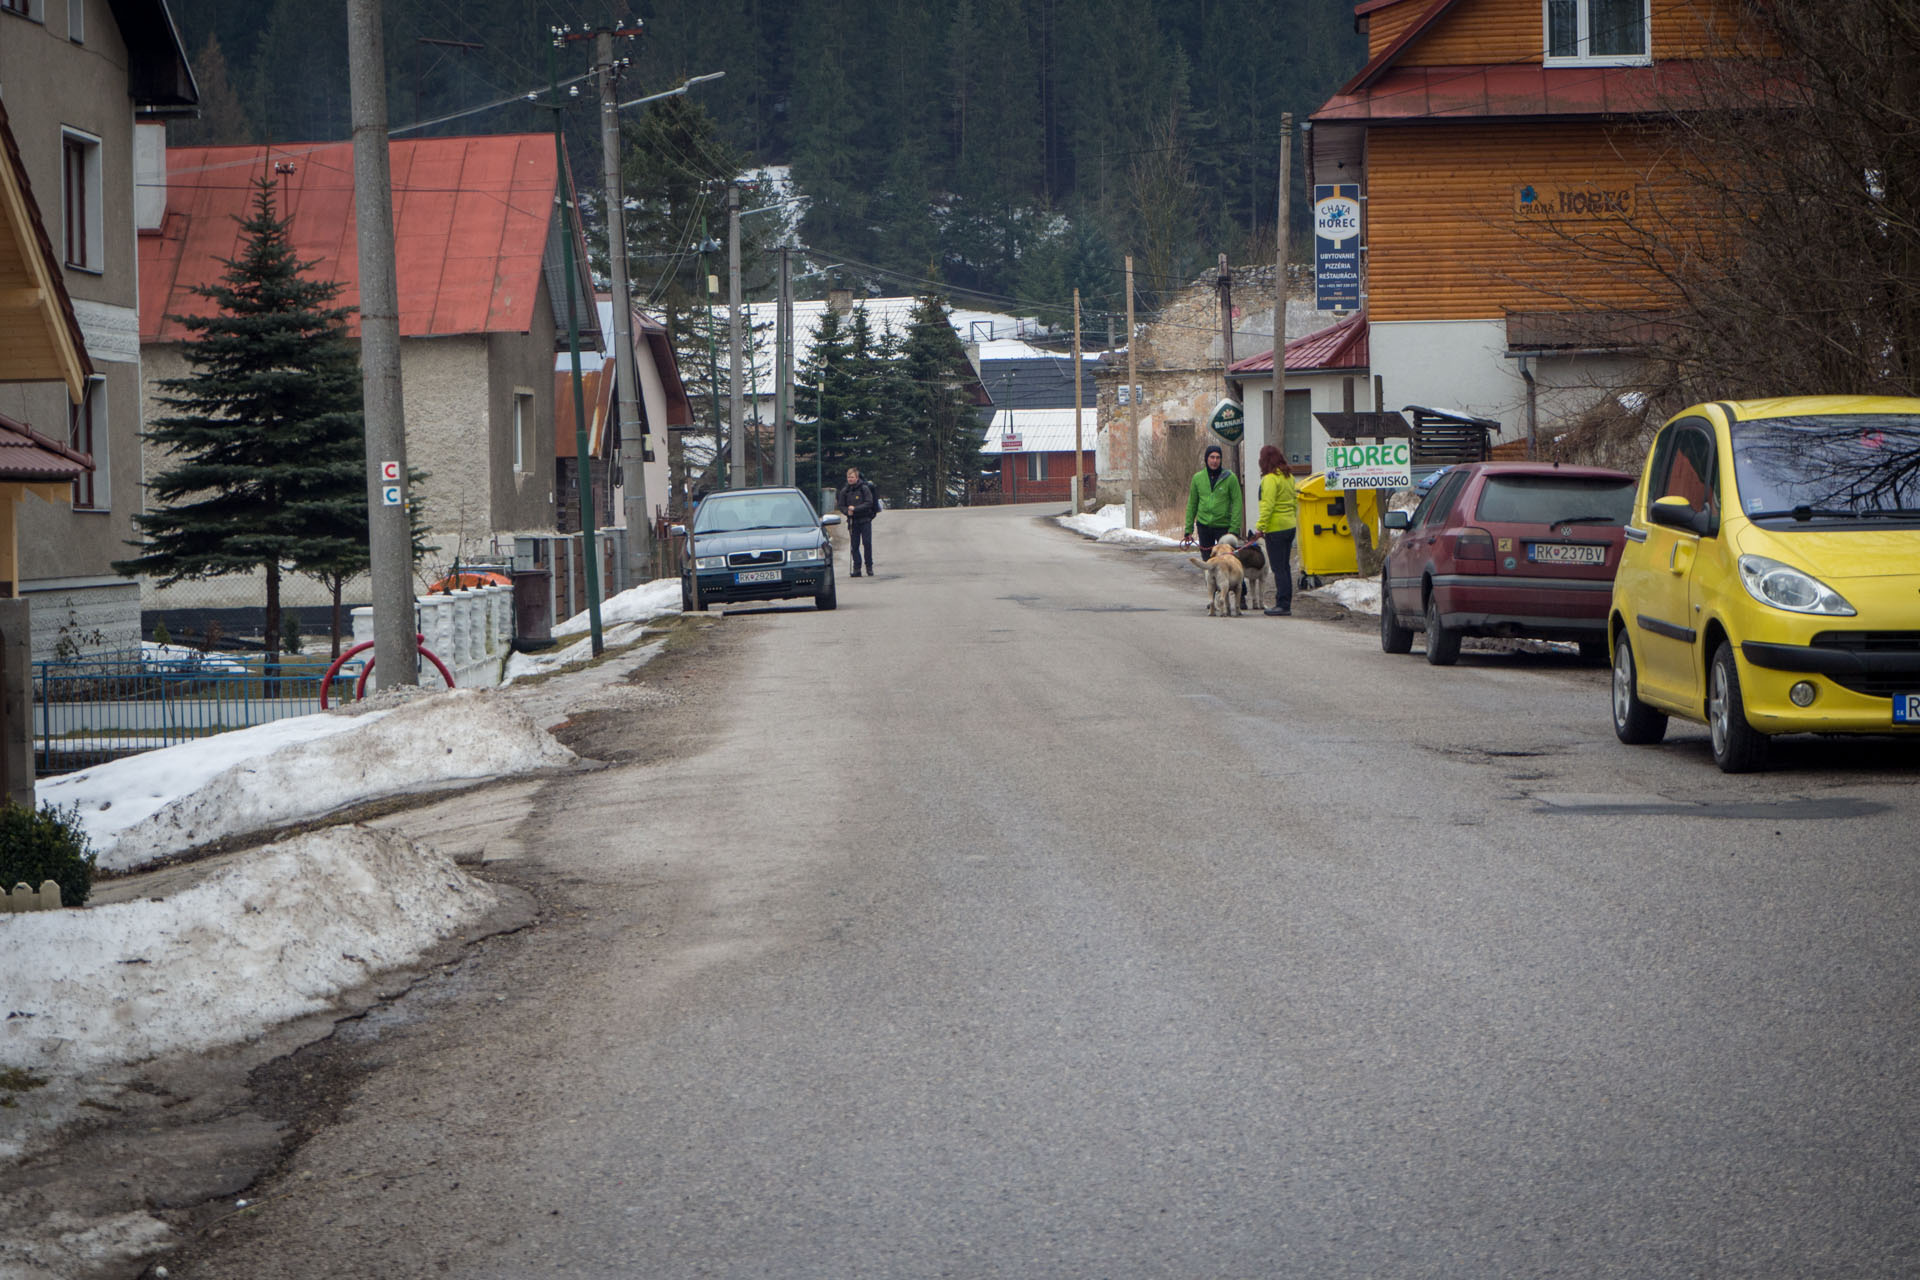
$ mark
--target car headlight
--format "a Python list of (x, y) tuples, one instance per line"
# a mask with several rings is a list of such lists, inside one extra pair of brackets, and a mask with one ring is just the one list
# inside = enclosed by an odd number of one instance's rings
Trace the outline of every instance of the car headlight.
[(695, 568), (701, 570), (720, 569), (726, 567), (726, 555), (696, 556), (694, 562)]
[(1748, 592), (1761, 603), (1787, 611), (1820, 615), (1854, 616), (1857, 612), (1844, 598), (1816, 578), (1787, 564), (1760, 555), (1742, 554), (1738, 561), (1741, 579)]
[(825, 548), (817, 547), (810, 549), (794, 550), (789, 552), (787, 557), (790, 563), (821, 563), (827, 558)]

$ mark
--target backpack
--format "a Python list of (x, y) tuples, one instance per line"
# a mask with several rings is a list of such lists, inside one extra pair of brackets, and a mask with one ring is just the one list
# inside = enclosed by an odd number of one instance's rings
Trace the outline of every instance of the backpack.
[(872, 511), (868, 519), (876, 518), (884, 508), (883, 503), (877, 492), (873, 492)]

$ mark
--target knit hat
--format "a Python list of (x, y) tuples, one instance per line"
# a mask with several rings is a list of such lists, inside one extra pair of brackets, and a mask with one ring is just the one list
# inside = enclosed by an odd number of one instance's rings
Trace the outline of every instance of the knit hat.
[(1206, 448), (1203, 455), (1203, 459), (1210, 458), (1215, 455), (1221, 455), (1224, 459), (1223, 450), (1219, 445), (1214, 445), (1210, 444)]

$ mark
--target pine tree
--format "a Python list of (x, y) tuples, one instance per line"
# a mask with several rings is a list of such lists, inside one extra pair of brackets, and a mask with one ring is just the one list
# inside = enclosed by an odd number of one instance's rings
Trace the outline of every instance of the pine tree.
[(964, 503), (978, 469), (982, 435), (978, 415), (964, 387), (974, 373), (940, 298), (929, 294), (918, 297), (897, 362), (909, 397), (905, 421), (912, 440), (912, 459), (919, 504), (937, 507)]
[(250, 216), (240, 220), (244, 246), (217, 283), (194, 289), (219, 308), (213, 315), (174, 318), (196, 336), (183, 350), (192, 372), (160, 383), (170, 415), (156, 419), (148, 433), (177, 464), (149, 482), (154, 509), (136, 516), (142, 554), (113, 566), (122, 574), (155, 576), (162, 585), (259, 570), (266, 583), (265, 637), (270, 663), (278, 660), (281, 629), (280, 583), (284, 572), (334, 572), (357, 544), (363, 564), (366, 535), (363, 423), (358, 355), (345, 330), (350, 308), (330, 306), (344, 286), (307, 277), (313, 264), (294, 257), (286, 220), (276, 215), (274, 180), (258, 178)]

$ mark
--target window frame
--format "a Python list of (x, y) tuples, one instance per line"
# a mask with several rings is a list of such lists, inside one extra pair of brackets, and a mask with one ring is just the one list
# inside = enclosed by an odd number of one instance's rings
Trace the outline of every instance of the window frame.
[[(1641, 10), (1642, 51), (1635, 53), (1594, 54), (1590, 51), (1592, 40), (1592, 7), (1596, 0), (1541, 0), (1543, 65), (1548, 66), (1638, 66), (1652, 64), (1652, 0), (1638, 0)], [(1556, 55), (1552, 50), (1553, 12), (1556, 5), (1572, 4), (1574, 10), (1575, 46), (1578, 52), (1568, 55)]]
[(68, 38), (73, 44), (85, 44), (85, 0), (67, 0), (68, 10)]
[(107, 461), (108, 427), (106, 379), (101, 374), (88, 378), (80, 405), (68, 405), (68, 446), (93, 457), (93, 469), (75, 478), (70, 499), (71, 509), (80, 512), (106, 512), (110, 510), (110, 475)]
[(535, 416), (534, 391), (524, 388), (516, 388), (513, 392), (511, 429), (512, 433), (513, 471), (518, 474), (528, 474), (532, 469), (529, 464), (531, 452), (527, 433)]
[[(61, 126), (61, 161), (62, 261), (66, 268), (97, 275), (106, 273), (104, 233), (102, 179), (102, 140), (99, 136), (68, 126)], [(76, 220), (74, 207), (77, 184), (80, 209)], [(76, 239), (79, 251), (76, 257)]]
[(10, 13), (34, 22), (44, 22), (44, 0), (0, 0), (0, 12)]
[(1041, 452), (1030, 452), (1025, 455), (1027, 462), (1025, 479), (1030, 482), (1042, 482), (1047, 479), (1046, 454)]

